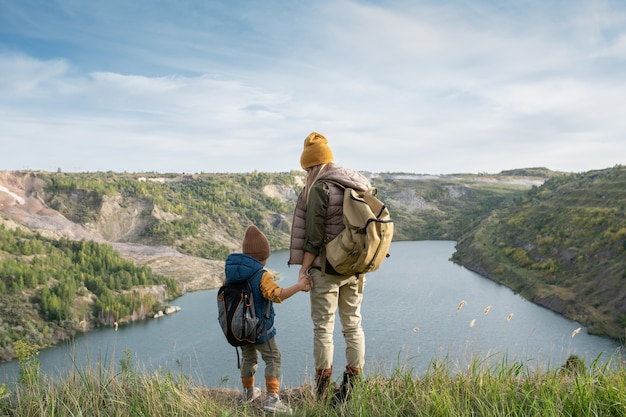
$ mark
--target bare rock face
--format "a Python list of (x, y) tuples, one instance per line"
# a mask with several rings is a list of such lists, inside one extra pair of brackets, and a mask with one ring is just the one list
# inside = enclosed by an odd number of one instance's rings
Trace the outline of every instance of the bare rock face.
[(184, 292), (216, 288), (220, 286), (224, 279), (224, 262), (185, 255), (167, 246), (149, 246), (131, 243), (113, 242), (112, 246), (123, 256), (134, 261), (138, 264), (148, 266), (154, 273), (173, 278), (178, 282)]
[(410, 212), (422, 210), (432, 210), (439, 211), (435, 205), (426, 201), (422, 196), (418, 195), (415, 190), (404, 190), (393, 195), (388, 199), (388, 203), (394, 204), (394, 206)]
[(65, 238), (73, 240), (92, 240), (97, 242), (110, 244), (124, 257), (138, 264), (150, 267), (155, 273), (176, 279), (184, 291), (192, 291), (219, 287), (224, 278), (223, 261), (214, 261), (182, 254), (171, 248), (164, 246), (151, 246), (132, 243), (151, 218), (159, 218), (170, 220), (176, 216), (163, 212), (147, 200), (123, 201), (121, 196), (104, 196), (98, 219), (84, 226), (71, 221), (46, 204), (43, 187), (45, 182), (33, 173), (25, 173), (14, 171), (0, 171), (0, 224), (12, 229), (19, 228), (30, 229), (50, 238)]
[(262, 192), (269, 197), (276, 198), (283, 202), (290, 201), (296, 201), (298, 196), (293, 188), (285, 185), (276, 185), (272, 184), (264, 187)]
[(117, 241), (125, 242), (134, 241), (137, 237), (145, 228), (152, 213), (158, 211), (153, 204), (146, 200), (142, 200), (134, 201), (129, 204), (122, 201), (122, 196), (117, 195), (113, 196), (104, 196), (99, 216), (96, 222), (90, 223), (86, 225), (93, 233), (99, 235), (106, 241), (119, 242)]
[(59, 238), (63, 237), (74, 240), (92, 240), (101, 241), (99, 237), (83, 226), (70, 221), (59, 213), (46, 205), (43, 198), (43, 180), (37, 178), (35, 174), (4, 171), (0, 173), (0, 212), (9, 219), (25, 226), (47, 237), (54, 238)]

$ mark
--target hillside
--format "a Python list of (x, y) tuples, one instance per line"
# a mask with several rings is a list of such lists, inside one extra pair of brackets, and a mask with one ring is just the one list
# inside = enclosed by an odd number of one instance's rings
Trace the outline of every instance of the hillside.
[(522, 198), (516, 198), (513, 205), (497, 209), (477, 227), (459, 239), (453, 260), (479, 273), (511, 288), (529, 300), (558, 312), (587, 326), (591, 332), (624, 340), (626, 323), (626, 167), (619, 166), (611, 169), (558, 176), (531, 190)]
[[(97, 173), (0, 172), (0, 221), (14, 223), (53, 238), (84, 239), (110, 243), (126, 257), (144, 263), (166, 256), (174, 257), (183, 256), (222, 261), (231, 251), (238, 249), (243, 232), (249, 223), (255, 223), (267, 234), (273, 250), (287, 249), (292, 215), (297, 195), (304, 184), (303, 172), (231, 174), (200, 174), (192, 175), (141, 173), (137, 174)], [(462, 174), (443, 176), (407, 174), (367, 174), (392, 212), (396, 225), (395, 240), (457, 239), (473, 224), (504, 202), (543, 182), (554, 173), (540, 169), (488, 175)], [(216, 286), (219, 280), (193, 285), (190, 290)]]
[[(0, 253), (0, 295), (3, 303), (0, 312), (0, 358), (11, 359), (13, 341), (24, 339), (35, 344), (48, 345), (76, 331), (85, 331), (95, 325), (111, 325), (113, 321), (141, 319), (156, 309), (177, 293), (218, 287), (223, 278), (223, 261), (230, 252), (239, 250), (244, 230), (251, 223), (257, 224), (268, 236), (273, 250), (287, 249), (295, 198), (303, 186), (303, 171), (284, 173), (213, 174), (99, 173), (0, 172), (0, 238), (3, 244)], [(555, 174), (545, 169), (532, 169), (493, 174), (463, 174), (440, 176), (394, 173), (368, 174), (389, 206), (396, 224), (395, 240), (457, 239), (500, 206), (507, 204)], [(141, 300), (146, 291), (160, 294), (153, 300)], [(107, 302), (114, 314), (99, 314)], [(166, 280), (173, 280), (177, 286), (165, 289)], [(127, 294), (137, 294), (133, 300)]]

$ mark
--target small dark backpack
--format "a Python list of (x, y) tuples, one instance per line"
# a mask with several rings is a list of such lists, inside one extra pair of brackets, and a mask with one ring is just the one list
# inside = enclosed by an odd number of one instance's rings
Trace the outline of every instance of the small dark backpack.
[(258, 334), (259, 320), (256, 316), (254, 304), (254, 298), (250, 282), (254, 276), (247, 280), (240, 282), (225, 282), (223, 286), (219, 289), (217, 294), (218, 312), (218, 320), (227, 340), (231, 345), (236, 347), (255, 342)]
[(239, 347), (247, 344), (251, 344), (255, 343), (258, 337), (267, 332), (265, 325), (266, 320), (269, 316), (272, 302), (268, 301), (264, 316), (262, 317), (257, 317), (255, 309), (253, 292), (250, 283), (255, 277), (263, 274), (264, 270), (262, 269), (247, 280), (238, 282), (232, 282), (226, 281), (223, 286), (219, 289), (217, 294), (218, 316), (218, 321), (227, 340), (232, 346)]

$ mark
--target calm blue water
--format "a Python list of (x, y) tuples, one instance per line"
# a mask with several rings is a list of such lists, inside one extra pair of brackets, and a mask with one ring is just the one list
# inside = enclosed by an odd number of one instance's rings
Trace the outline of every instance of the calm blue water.
[[(581, 325), (525, 300), (508, 289), (447, 260), (454, 251), (454, 241), (422, 241), (418, 242), (394, 242), (388, 259), (380, 270), (367, 276), (362, 309), (366, 339), (366, 373), (388, 375), (399, 367), (412, 369), (418, 374), (426, 369), (432, 360), (446, 357), (461, 368), (477, 358), (488, 358), (496, 362), (505, 356), (509, 362), (522, 361), (533, 367), (544, 368), (561, 365), (571, 353), (592, 361), (600, 355), (605, 359), (614, 359), (621, 350), (618, 343), (606, 338), (588, 335), (584, 328), (572, 338), (572, 333)], [(236, 350), (227, 343), (217, 323), (216, 290), (188, 293), (171, 303), (182, 308), (180, 312), (164, 317), (124, 326), (115, 331), (111, 328), (99, 329), (39, 353), (43, 372), (51, 376), (62, 375), (74, 366), (96, 365), (115, 366), (129, 353), (139, 370), (151, 372), (156, 370), (181, 372), (207, 386), (239, 387)], [(309, 296), (300, 292), (282, 304), (276, 304), (278, 335), (278, 343), (283, 355), (283, 386), (297, 386), (311, 381), (314, 374), (312, 355), (312, 328), (309, 316)], [(287, 268), (287, 252), (272, 253), (267, 267), (280, 273), (280, 286), (288, 286), (295, 283), (298, 267)], [(336, 331), (335, 376), (339, 376), (344, 366), (344, 348), (338, 324)], [(0, 364), (0, 383), (16, 380), (17, 363)], [(260, 360), (259, 374), (262, 378), (264, 366)], [(462, 309), (456, 310), (463, 300)]]

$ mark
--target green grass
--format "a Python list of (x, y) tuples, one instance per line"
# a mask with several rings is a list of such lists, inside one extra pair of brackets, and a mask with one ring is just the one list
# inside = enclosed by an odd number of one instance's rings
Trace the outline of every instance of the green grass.
[[(506, 358), (495, 364), (489, 359), (476, 359), (462, 370), (444, 360), (434, 360), (421, 376), (412, 370), (399, 368), (389, 376), (369, 376), (357, 382), (348, 401), (336, 407), (315, 400), (310, 386), (284, 389), (282, 396), (284, 401), (290, 404), (296, 416), (505, 416), (509, 417), (592, 416), (626, 416), (626, 371), (621, 363), (595, 361), (589, 365), (577, 357), (571, 357), (567, 365), (551, 370), (531, 369), (520, 362), (508, 363)], [(20, 362), (20, 379), (10, 386), (0, 384), (0, 415), (25, 417), (56, 416), (118, 416), (122, 417), (149, 416), (265, 416), (259, 404), (244, 406), (238, 404), (239, 391), (199, 386), (186, 377), (169, 373), (145, 374), (137, 371), (128, 354), (117, 366), (98, 364), (87, 369), (76, 369), (62, 379), (54, 379), (40, 373), (36, 352), (25, 347)]]

